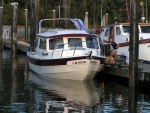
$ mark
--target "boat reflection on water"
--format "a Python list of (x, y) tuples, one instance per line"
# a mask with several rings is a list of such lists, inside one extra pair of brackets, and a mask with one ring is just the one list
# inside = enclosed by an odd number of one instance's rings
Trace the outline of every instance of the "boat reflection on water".
[[(45, 108), (47, 112), (52, 110), (53, 111), (58, 111), (69, 112), (70, 110), (84, 112), (91, 109), (92, 106), (99, 104), (100, 100), (101, 92), (101, 90), (98, 83), (94, 80), (84, 81), (67, 80), (51, 78), (47, 77), (48, 78), (44, 77), (41, 78), (41, 76), (31, 71), (29, 71), (28, 83), (33, 85), (35, 86), (42, 91), (43, 91), (47, 94), (49, 94), (54, 95), (47, 99), (45, 101)], [(37, 93), (33, 97), (37, 99), (35, 100), (41, 102), (44, 97), (41, 97), (40, 100), (37, 100), (39, 97)]]

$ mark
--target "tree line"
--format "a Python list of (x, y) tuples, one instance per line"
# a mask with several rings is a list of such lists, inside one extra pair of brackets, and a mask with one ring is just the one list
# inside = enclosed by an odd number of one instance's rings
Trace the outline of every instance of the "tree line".
[[(61, 16), (60, 17), (64, 18), (65, 12), (64, 1), (69, 1), (69, 8), (70, 18), (79, 18), (84, 21), (85, 13), (86, 12), (88, 12), (89, 28), (100, 28), (101, 22), (101, 17), (107, 13), (108, 13), (108, 24), (111, 24), (115, 22), (115, 21), (120, 22), (127, 22), (128, 16), (127, 10), (126, 9), (130, 7), (130, 0), (40, 0), (39, 19), (39, 20), (43, 18), (52, 18), (52, 10), (56, 10), (56, 17)], [(4, 24), (6, 25), (10, 25), (11, 19), (11, 3), (16, 2), (18, 2), (18, 25), (23, 25), (25, 24), (24, 13), (24, 9), (28, 9), (29, 11), (29, 19), (30, 17), (30, 0), (1, 0), (3, 1), (4, 15)], [(145, 9), (144, 15), (146, 16), (146, 14), (148, 15), (147, 17), (149, 20), (150, 14), (150, 1), (148, 0), (146, 5), (145, 0), (140, 0), (139, 1), (139, 21), (141, 21), (142, 14), (143, 12), (141, 4), (142, 1), (144, 2), (143, 8)], [(60, 7), (60, 16), (59, 14), (59, 5)], [(125, 3), (127, 2), (128, 4)], [(147, 13), (146, 11), (147, 8)], [(102, 12), (102, 16), (101, 14)]]

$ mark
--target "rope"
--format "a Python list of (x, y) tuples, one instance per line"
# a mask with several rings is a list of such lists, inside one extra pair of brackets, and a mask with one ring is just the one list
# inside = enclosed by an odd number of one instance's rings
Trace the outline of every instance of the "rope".
[(108, 49), (109, 50), (105, 52), (105, 56), (110, 50), (110, 54), (113, 50), (110, 49), (112, 48)]

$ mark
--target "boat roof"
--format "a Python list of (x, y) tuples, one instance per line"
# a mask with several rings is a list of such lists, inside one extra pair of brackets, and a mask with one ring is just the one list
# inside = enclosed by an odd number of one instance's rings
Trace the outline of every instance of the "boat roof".
[(67, 37), (72, 36), (76, 37), (89, 36), (95, 38), (97, 38), (97, 35), (95, 34), (89, 34), (88, 32), (80, 30), (76, 30), (64, 29), (52, 29), (54, 30), (49, 30), (46, 32), (37, 34), (38, 37), (49, 38), (56, 38), (65, 37), (66, 36)]
[[(104, 26), (102, 27), (107, 27), (119, 25), (128, 26), (130, 26), (130, 23), (115, 23), (117, 24), (112, 24)], [(137, 23), (141, 26), (150, 26), (150, 23)]]

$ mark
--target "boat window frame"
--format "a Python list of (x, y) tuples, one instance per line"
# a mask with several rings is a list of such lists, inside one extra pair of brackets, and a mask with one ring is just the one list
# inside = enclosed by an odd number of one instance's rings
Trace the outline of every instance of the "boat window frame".
[[(49, 46), (49, 50), (59, 49), (63, 49), (64, 48), (64, 41), (62, 37), (58, 37), (60, 38), (54, 38), (49, 39)], [(60, 39), (61, 39), (61, 40), (63, 43), (57, 43), (58, 41), (56, 40)], [(51, 44), (50, 42), (51, 40), (52, 42)]]
[(116, 26), (116, 35), (121, 35), (121, 30), (119, 26)]
[(130, 33), (130, 26), (122, 26), (124, 34), (125, 33)]
[[(83, 44), (82, 44), (82, 37), (68, 37), (67, 41), (68, 40), (68, 46), (69, 48), (72, 48), (72, 47), (83, 47)], [(69, 42), (70, 39), (73, 39), (74, 40), (74, 39), (80, 39), (80, 41), (75, 42), (73, 41), (73, 42)], [(75, 46), (70, 46), (71, 43)], [(79, 44), (78, 44), (79, 43)], [(78, 46), (79, 45), (79, 46)]]
[[(39, 49), (43, 49), (43, 50), (46, 50), (47, 47), (46, 39), (45, 38), (40, 38), (40, 40), (39, 40)], [(44, 40), (44, 41), (41, 41)], [(42, 42), (42, 43), (41, 43)], [(42, 45), (41, 45), (42, 44)]]
[(107, 28), (105, 32), (105, 36), (109, 36), (109, 28)]
[(37, 47), (39, 47), (39, 42), (40, 38), (38, 36), (36, 39), (35, 47), (39, 48)]
[(150, 26), (144, 26), (140, 25), (141, 31), (141, 33), (150, 33)]
[[(86, 37), (86, 43), (87, 48), (94, 49), (99, 49), (99, 45), (97, 39), (90, 37)], [(87, 39), (92, 39), (92, 41), (90, 40), (89, 42)], [(91, 47), (91, 45), (92, 45), (92, 46)]]
[(114, 36), (114, 27), (112, 26), (108, 29), (110, 29), (109, 34), (110, 36)]

